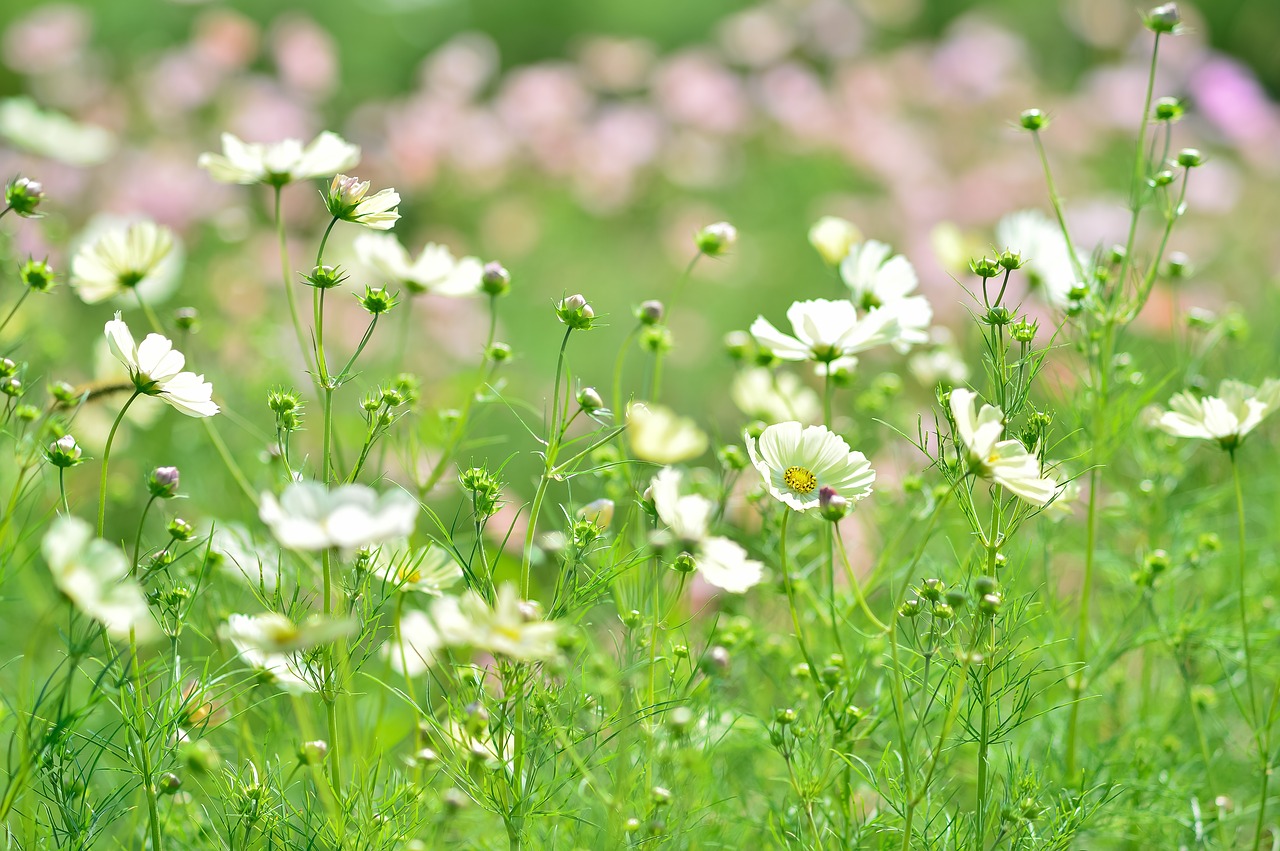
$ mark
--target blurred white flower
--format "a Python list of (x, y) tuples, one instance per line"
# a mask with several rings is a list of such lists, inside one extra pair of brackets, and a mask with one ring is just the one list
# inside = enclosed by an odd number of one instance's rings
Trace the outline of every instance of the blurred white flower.
[(325, 131), (305, 146), (298, 139), (287, 139), (269, 144), (247, 143), (229, 133), (222, 133), (222, 154), (204, 153), (197, 160), (198, 167), (206, 169), (215, 180), (227, 183), (282, 186), (292, 182), (327, 177), (354, 167), (360, 160), (360, 148), (347, 142), (335, 133)]
[(1078, 480), (1071, 478), (1063, 482), (1056, 497), (1045, 506), (1043, 513), (1051, 519), (1057, 521), (1061, 521), (1073, 514), (1081, 494), (1081, 488)]
[(894, 312), (898, 316), (899, 332), (894, 342), (895, 347), (904, 352), (911, 346), (928, 342), (928, 331), (933, 315), (932, 309), (925, 296), (913, 295), (918, 285), (918, 277), (911, 263), (902, 255), (892, 255), (892, 247), (872, 239), (851, 248), (839, 267), (841, 277), (851, 291), (852, 301), (864, 310), (882, 309)]
[(396, 634), (381, 649), (395, 671), (413, 677), (425, 672), (433, 662), (442, 648), (469, 644), (474, 632), (471, 624), (462, 613), (457, 597), (442, 597), (434, 601), (428, 612), (412, 610), (403, 613), (398, 624)]
[(417, 549), (389, 553), (384, 576), (389, 583), (404, 591), (418, 592), (440, 597), (444, 590), (456, 584), (463, 576), (462, 568), (451, 553), (443, 547), (433, 543)]
[(1069, 304), (1069, 294), (1079, 281), (1071, 253), (1073, 250), (1082, 268), (1088, 268), (1088, 254), (1074, 247), (1069, 249), (1060, 226), (1038, 210), (1026, 210), (1008, 214), (997, 224), (995, 232), (997, 248), (1012, 251), (1020, 255), (1033, 287), (1042, 288), (1044, 300), (1054, 307), (1063, 308)]
[(390, 230), (400, 217), (397, 208), (400, 201), (400, 195), (393, 189), (384, 189), (369, 196), (370, 183), (344, 174), (337, 174), (333, 178), (327, 191), (324, 195), (327, 209), (334, 218), (361, 225), (376, 230)]
[(92, 304), (144, 287), (159, 273), (174, 247), (173, 234), (169, 229), (150, 221), (140, 221), (126, 225), (119, 225), (103, 232), (94, 239), (81, 245), (72, 260), (70, 283), (84, 302)]
[(955, 439), (965, 453), (971, 469), (979, 476), (993, 480), (1027, 502), (1044, 507), (1058, 492), (1061, 486), (1054, 479), (1043, 476), (1041, 462), (1036, 455), (1028, 451), (1020, 441), (1015, 439), (1000, 440), (1004, 432), (1003, 412), (1000, 408), (984, 404), (980, 411), (976, 410), (976, 393), (966, 388), (955, 388), (950, 393), (949, 403), (956, 429)]
[(211, 529), (206, 528), (204, 534), (209, 536), (211, 550), (220, 556), (219, 566), (225, 573), (267, 593), (274, 593), (279, 584), (278, 549), (273, 546), (269, 549), (261, 546), (249, 530), (239, 523), (230, 523), (219, 521)]
[(1162, 413), (1157, 423), (1160, 429), (1173, 436), (1217, 441), (1224, 449), (1233, 450), (1239, 446), (1244, 437), (1280, 406), (1280, 380), (1267, 379), (1258, 388), (1235, 380), (1224, 380), (1220, 384), (1217, 396), (1206, 396), (1198, 399), (1186, 391), (1174, 395), (1169, 402), (1170, 410)]
[(708, 583), (732, 593), (742, 593), (761, 581), (763, 568), (761, 563), (747, 558), (747, 553), (741, 546), (726, 538), (710, 535), (709, 525), (714, 509), (713, 501), (696, 494), (680, 494), (681, 472), (669, 467), (659, 472), (652, 481), (649, 492), (659, 518), (683, 547), (688, 547), (696, 569)]
[(771, 423), (793, 420), (811, 424), (821, 417), (821, 402), (817, 392), (804, 384), (795, 374), (776, 371), (761, 367), (744, 369), (735, 376), (729, 393), (739, 409), (749, 417)]
[(766, 427), (757, 440), (747, 439), (746, 444), (752, 461), (772, 496), (794, 510), (805, 511), (818, 507), (820, 490), (830, 488), (851, 504), (868, 496), (876, 475), (862, 453), (851, 449), (843, 438), (821, 425), (804, 427), (800, 422), (785, 422)]
[(639, 459), (665, 465), (677, 463), (694, 458), (705, 452), (708, 444), (708, 437), (692, 420), (679, 416), (666, 407), (637, 402), (627, 406), (626, 431), (633, 454)]
[(853, 303), (845, 300), (817, 299), (793, 303), (786, 313), (795, 337), (782, 333), (762, 316), (758, 316), (749, 329), (758, 343), (782, 360), (795, 361), (810, 360), (827, 363), (894, 341), (900, 336), (899, 317), (891, 311), (873, 310), (860, 318)]
[(447, 247), (429, 242), (415, 260), (394, 235), (381, 233), (362, 233), (355, 241), (355, 250), (361, 262), (390, 282), (402, 285), (412, 293), (427, 293), (452, 297), (473, 295), (480, 292), (485, 265), (477, 257), (464, 257), (456, 260)]
[(224, 628), (223, 635), (239, 648), (248, 648), (267, 655), (289, 655), (328, 643), (353, 633), (356, 624), (351, 620), (317, 616), (313, 616), (300, 623), (296, 623), (286, 616), (275, 612), (265, 612), (257, 615), (231, 614)]
[(144, 592), (139, 584), (129, 576), (130, 564), (120, 548), (95, 536), (90, 523), (72, 516), (62, 516), (54, 520), (42, 540), (42, 552), (56, 586), (80, 612), (101, 624), (113, 638), (127, 638), (131, 629), (144, 635), (151, 632), (153, 626)]
[(0, 137), (16, 148), (74, 166), (85, 167), (103, 163), (116, 149), (116, 138), (110, 131), (96, 126), (80, 123), (59, 112), (42, 109), (28, 97), (14, 97), (0, 100)]
[(831, 266), (838, 266), (848, 255), (852, 246), (862, 239), (861, 231), (852, 223), (842, 218), (834, 216), (824, 216), (812, 225), (808, 233), (808, 240), (825, 262)]
[(259, 514), (281, 545), (294, 550), (317, 551), (332, 548), (347, 550), (407, 537), (412, 533), (420, 506), (412, 496), (400, 489), (392, 489), (381, 495), (366, 486), (355, 484), (341, 485), (331, 490), (319, 482), (305, 481), (289, 484), (278, 501), (272, 493), (263, 493)]
[(117, 311), (113, 320), (107, 322), (104, 330), (113, 355), (126, 367), (137, 390), (146, 395), (157, 397), (184, 414), (194, 417), (206, 417), (216, 415), (220, 409), (212, 400), (212, 385), (204, 380), (204, 376), (183, 370), (186, 358), (173, 347), (171, 341), (159, 334), (149, 334), (140, 344), (136, 344), (126, 324), (120, 319), (121, 313)]
[(969, 367), (956, 350), (946, 346), (940, 346), (927, 351), (922, 351), (912, 355), (908, 361), (908, 368), (919, 383), (931, 389), (941, 383), (947, 386), (956, 386), (966, 381), (969, 376)]
[(491, 608), (474, 590), (467, 593), (459, 602), (460, 615), (469, 624), (469, 637), (464, 643), (490, 653), (524, 661), (534, 661), (552, 658), (559, 654), (557, 641), (560, 631), (559, 624), (543, 620), (536, 614), (536, 606), (521, 600), (516, 587), (510, 583), (505, 583), (497, 589), (495, 602)]

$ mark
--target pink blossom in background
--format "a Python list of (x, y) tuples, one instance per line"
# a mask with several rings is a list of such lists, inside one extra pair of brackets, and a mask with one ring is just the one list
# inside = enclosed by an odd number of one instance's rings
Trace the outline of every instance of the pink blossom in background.
[(672, 121), (719, 135), (732, 135), (744, 132), (749, 122), (750, 108), (740, 79), (707, 52), (690, 50), (672, 56), (659, 66), (652, 84), (654, 97), (659, 107)]
[(225, 9), (212, 9), (201, 14), (197, 19), (191, 46), (193, 50), (209, 63), (226, 71), (233, 71), (245, 68), (258, 54), (260, 43), (260, 33), (256, 24), (251, 20), (235, 12)]
[(422, 87), (435, 95), (448, 101), (470, 102), (478, 98), (482, 92), (494, 79), (498, 70), (499, 56), (497, 47), (489, 36), (482, 33), (470, 32), (456, 35), (438, 48), (423, 61), (419, 73)]
[(966, 101), (981, 102), (993, 98), (1007, 87), (1014, 77), (1026, 74), (1025, 46), (1022, 40), (1005, 29), (980, 19), (969, 16), (961, 19), (951, 26), (943, 42), (934, 49), (931, 65), (935, 76), (934, 85), (938, 94), (945, 98), (960, 98)]
[(91, 25), (88, 13), (77, 5), (57, 3), (44, 6), (10, 24), (4, 34), (3, 45), (4, 64), (17, 71), (29, 74), (47, 73), (78, 61), (89, 40)]
[(281, 80), (284, 84), (311, 98), (321, 98), (329, 94), (337, 83), (339, 72), (336, 45), (331, 35), (307, 16), (300, 14), (288, 14), (275, 22), (271, 32), (272, 52)]
[(785, 59), (796, 47), (796, 33), (790, 22), (779, 7), (763, 4), (725, 18), (717, 27), (718, 41), (726, 57), (732, 62), (750, 67), (763, 68)]
[(578, 63), (582, 71), (583, 78), (588, 85), (600, 91), (613, 94), (634, 92), (644, 88), (657, 56), (657, 49), (650, 41), (637, 38), (619, 38), (607, 36), (594, 36), (587, 39), (578, 52)]

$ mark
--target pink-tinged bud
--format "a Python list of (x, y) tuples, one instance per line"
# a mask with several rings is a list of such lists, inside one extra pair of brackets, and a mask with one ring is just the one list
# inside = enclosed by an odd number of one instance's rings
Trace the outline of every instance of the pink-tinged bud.
[(819, 510), (823, 518), (833, 522), (841, 520), (848, 514), (851, 507), (847, 499), (841, 496), (832, 488), (824, 485), (819, 492)]
[(481, 282), (481, 288), (487, 294), (493, 296), (503, 295), (510, 290), (511, 278), (509, 271), (501, 264), (492, 260), (483, 267)]
[(180, 481), (180, 474), (178, 468), (169, 466), (155, 468), (148, 477), (148, 489), (151, 495), (160, 499), (167, 499), (173, 497), (177, 492)]

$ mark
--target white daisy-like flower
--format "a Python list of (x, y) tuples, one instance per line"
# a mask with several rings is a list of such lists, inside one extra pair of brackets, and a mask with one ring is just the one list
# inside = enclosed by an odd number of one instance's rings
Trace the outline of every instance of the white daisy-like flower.
[(389, 281), (402, 285), (412, 293), (427, 293), (451, 297), (469, 296), (480, 292), (484, 267), (482, 260), (471, 256), (455, 259), (447, 247), (429, 242), (415, 260), (394, 235), (381, 233), (363, 233), (355, 241), (355, 250), (362, 263)]
[(740, 371), (733, 380), (730, 390), (731, 398), (740, 410), (749, 417), (771, 423), (793, 420), (812, 424), (821, 417), (821, 402), (818, 394), (792, 373), (774, 371), (763, 367), (754, 367)]
[(872, 239), (851, 248), (839, 267), (842, 280), (850, 288), (852, 301), (865, 310), (885, 309), (895, 312), (898, 316), (899, 332), (894, 342), (895, 348), (904, 353), (910, 346), (928, 342), (928, 330), (933, 317), (932, 309), (926, 297), (914, 293), (918, 285), (918, 277), (911, 263), (902, 255), (893, 255), (889, 245)]
[(981, 477), (992, 480), (1029, 503), (1044, 507), (1058, 492), (1061, 486), (1054, 479), (1043, 476), (1040, 459), (1016, 439), (1000, 439), (1004, 433), (1004, 415), (1000, 408), (988, 405), (976, 410), (977, 394), (966, 388), (955, 388), (950, 393), (949, 403), (956, 429), (955, 440), (964, 451), (971, 470)]
[(819, 491), (829, 487), (851, 504), (868, 496), (876, 475), (862, 453), (851, 449), (844, 439), (821, 425), (804, 427), (800, 422), (785, 422), (766, 427), (757, 440), (747, 439), (746, 444), (751, 459), (772, 496), (794, 510), (805, 511), (819, 507)]
[(900, 336), (899, 317), (893, 311), (873, 310), (860, 317), (854, 303), (846, 300), (816, 299), (792, 303), (786, 314), (795, 336), (782, 333), (762, 316), (758, 316), (749, 329), (757, 342), (782, 360), (795, 361), (810, 360), (829, 363), (896, 340)]
[(267, 655), (288, 655), (332, 642), (353, 632), (356, 626), (352, 620), (313, 616), (300, 623), (296, 623), (286, 616), (275, 612), (265, 612), (257, 615), (234, 614), (229, 617), (223, 631), (224, 637), (240, 648), (248, 648)]
[(274, 592), (280, 584), (279, 551), (273, 544), (269, 549), (261, 545), (250, 531), (240, 523), (219, 521), (211, 526), (205, 526), (203, 534), (209, 537), (211, 550), (219, 556), (218, 565), (228, 576), (270, 593)]
[(330, 489), (318, 482), (304, 481), (289, 485), (278, 500), (272, 493), (263, 493), (259, 514), (281, 545), (294, 550), (317, 551), (333, 548), (347, 551), (408, 537), (413, 531), (420, 506), (412, 496), (400, 489), (392, 489), (381, 495), (365, 485), (349, 484)]
[(1234, 450), (1251, 431), (1280, 406), (1280, 380), (1268, 379), (1257, 387), (1233, 380), (1224, 380), (1220, 384), (1217, 396), (1196, 397), (1185, 391), (1174, 395), (1169, 402), (1170, 410), (1162, 413), (1156, 423), (1160, 429), (1173, 436), (1216, 441), (1225, 449)]
[(73, 258), (71, 266), (70, 284), (85, 303), (94, 304), (145, 286), (163, 270), (165, 261), (174, 249), (174, 237), (169, 229), (150, 221), (140, 221), (109, 229), (93, 240), (82, 245)]
[(862, 236), (858, 228), (846, 219), (830, 215), (819, 218), (809, 230), (808, 239), (810, 243), (828, 265), (837, 267), (848, 255), (852, 246), (859, 242)]
[(206, 417), (216, 415), (221, 409), (212, 400), (212, 384), (204, 380), (204, 375), (183, 370), (186, 358), (174, 348), (171, 341), (159, 334), (151, 333), (140, 344), (136, 344), (127, 325), (121, 319), (121, 313), (117, 311), (114, 319), (106, 323), (105, 332), (111, 351), (118, 361), (126, 367), (137, 390), (145, 395), (157, 397), (182, 413), (194, 417)]
[(390, 553), (384, 575), (387, 582), (406, 592), (417, 592), (439, 597), (445, 590), (458, 582), (463, 576), (462, 568), (451, 553), (443, 547), (433, 543), (417, 549)]
[(510, 583), (504, 583), (498, 590), (492, 607), (472, 590), (459, 600), (460, 619), (468, 624), (469, 634), (464, 642), (461, 635), (449, 635), (450, 629), (442, 630), (451, 643), (464, 643), (490, 653), (524, 661), (535, 661), (553, 658), (559, 654), (557, 639), (560, 633), (559, 624), (538, 617), (536, 604), (521, 600), (516, 587)]
[(117, 141), (111, 132), (101, 127), (80, 123), (62, 113), (43, 109), (28, 97), (14, 97), (0, 100), (0, 136), (14, 147), (60, 162), (79, 167), (96, 165), (105, 161), (115, 150)]
[(692, 459), (707, 451), (708, 437), (692, 420), (679, 416), (664, 406), (637, 402), (628, 405), (626, 419), (626, 432), (633, 454), (639, 459), (665, 465), (673, 464)]
[(967, 381), (970, 373), (967, 363), (962, 359), (957, 351), (947, 346), (940, 346), (928, 351), (922, 351), (912, 355), (908, 361), (908, 367), (912, 374), (923, 386), (931, 388), (941, 383), (948, 386), (955, 386)]
[(390, 230), (400, 217), (397, 209), (401, 196), (393, 189), (383, 189), (369, 196), (370, 183), (344, 174), (338, 174), (333, 177), (327, 192), (323, 193), (327, 209), (334, 218), (361, 225), (376, 230)]
[(682, 547), (687, 547), (697, 571), (708, 583), (731, 593), (743, 593), (761, 581), (764, 568), (760, 562), (748, 558), (745, 549), (727, 538), (710, 535), (710, 521), (715, 509), (712, 501), (700, 495), (680, 493), (681, 472), (669, 467), (659, 472), (652, 481), (649, 492), (659, 518)]
[(395, 635), (381, 649), (395, 671), (412, 677), (420, 675), (429, 668), (444, 647), (469, 645), (476, 631), (462, 612), (458, 597), (441, 597), (434, 601), (428, 612), (412, 610), (402, 613)]
[(42, 540), (42, 552), (56, 586), (81, 613), (101, 624), (113, 638), (126, 638), (130, 632), (149, 634), (154, 626), (143, 590), (129, 575), (129, 561), (119, 547), (96, 537), (89, 523), (73, 516), (61, 516), (54, 521)]
[(248, 143), (229, 133), (222, 133), (222, 154), (202, 153), (197, 162), (199, 167), (207, 170), (214, 179), (224, 183), (247, 184), (264, 184), (279, 187), (292, 182), (327, 177), (352, 168), (359, 162), (361, 150), (358, 146), (348, 143), (335, 133), (325, 131), (305, 146), (298, 139), (287, 139), (268, 144)]
[(1020, 255), (1033, 286), (1042, 289), (1044, 300), (1054, 307), (1063, 308), (1069, 304), (1069, 293), (1079, 282), (1071, 252), (1074, 252), (1081, 268), (1088, 268), (1088, 254), (1074, 247), (1068, 248), (1060, 226), (1038, 210), (1026, 210), (1008, 214), (996, 225), (995, 236), (998, 248), (1010, 250)]

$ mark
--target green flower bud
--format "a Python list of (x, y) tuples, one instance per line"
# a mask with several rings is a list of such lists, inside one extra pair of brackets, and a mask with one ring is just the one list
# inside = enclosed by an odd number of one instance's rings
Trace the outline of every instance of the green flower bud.
[(1197, 149), (1191, 148), (1180, 150), (1176, 158), (1177, 165), (1188, 169), (1197, 167), (1201, 165), (1205, 162), (1205, 158), (1201, 152)]
[(1041, 130), (1048, 126), (1049, 121), (1047, 116), (1042, 110), (1033, 108), (1022, 111), (1019, 117), (1019, 122), (1022, 128), (1034, 132)]
[(587, 330), (592, 327), (595, 316), (594, 310), (581, 294), (576, 294), (565, 298), (556, 305), (555, 311), (557, 316), (562, 323), (575, 330)]
[(5, 200), (6, 206), (18, 215), (24, 217), (38, 217), (37, 208), (45, 196), (42, 184), (28, 178), (19, 176), (9, 181), (6, 186), (5, 193)]
[(159, 499), (168, 499), (176, 495), (180, 481), (180, 474), (178, 468), (169, 466), (155, 468), (148, 476), (147, 485), (150, 495)]
[(61, 469), (70, 468), (82, 463), (82, 451), (72, 436), (68, 434), (61, 437), (49, 445), (46, 452), (47, 460), (53, 465)]
[(655, 325), (661, 322), (664, 316), (665, 311), (663, 303), (657, 300), (647, 300), (638, 306), (635, 311), (635, 315), (638, 321), (645, 325)]
[(194, 529), (191, 523), (181, 518), (174, 518), (167, 526), (168, 534), (175, 540), (183, 542), (191, 540), (194, 536)]
[(485, 294), (496, 297), (503, 295), (510, 291), (511, 277), (507, 269), (502, 264), (492, 261), (485, 264), (481, 278), (481, 289)]
[(717, 222), (702, 228), (695, 236), (694, 240), (699, 252), (710, 257), (720, 256), (728, 252), (736, 243), (738, 234), (735, 227), (727, 222)]
[(1144, 24), (1151, 31), (1160, 34), (1175, 34), (1180, 30), (1181, 18), (1180, 13), (1175, 3), (1166, 3), (1150, 10), (1144, 17)]
[(366, 285), (364, 296), (356, 296), (357, 300), (366, 311), (372, 315), (376, 316), (387, 313), (399, 303), (396, 296), (390, 293), (384, 288), (374, 288)]
[(19, 277), (23, 285), (32, 292), (47, 293), (55, 286), (56, 282), (53, 269), (46, 261), (30, 258), (19, 267)]
[(984, 279), (992, 278), (999, 274), (1000, 268), (998, 261), (984, 256), (981, 258), (971, 259), (969, 263), (969, 267), (973, 273)]
[(303, 281), (306, 285), (321, 289), (330, 289), (338, 286), (346, 280), (346, 276), (339, 267), (321, 265), (313, 268), (312, 273), (303, 277)]

